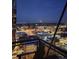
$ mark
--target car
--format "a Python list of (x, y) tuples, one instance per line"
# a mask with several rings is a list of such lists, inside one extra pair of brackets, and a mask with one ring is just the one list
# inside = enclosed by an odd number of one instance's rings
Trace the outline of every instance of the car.
[(49, 33), (45, 32), (38, 32), (35, 34), (40, 35), (45, 35)]
[[(49, 36), (45, 36), (44, 39), (44, 40), (49, 41), (53, 39), (54, 35), (47, 35)], [(57, 36), (56, 34), (55, 39), (60, 39), (61, 38), (58, 34)]]
[[(47, 41), (51, 40), (54, 36), (53, 34), (50, 34), (46, 32), (37, 32), (37, 36), (46, 41)], [(56, 39), (60, 39), (62, 37), (59, 35), (55, 35), (55, 40)]]
[(21, 40), (27, 38), (28, 34), (27, 36), (27, 33), (23, 32), (16, 32), (16, 41), (19, 41), (21, 38)]

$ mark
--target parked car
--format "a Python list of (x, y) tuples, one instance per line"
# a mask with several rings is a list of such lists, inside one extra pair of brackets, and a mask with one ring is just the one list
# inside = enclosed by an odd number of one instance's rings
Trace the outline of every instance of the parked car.
[(26, 38), (27, 38), (28, 35), (24, 32), (16, 32), (16, 41), (23, 40)]
[[(50, 34), (46, 32), (37, 32), (37, 36), (46, 41), (47, 41), (51, 40), (54, 36), (53, 34)], [(55, 35), (55, 40), (56, 39), (60, 39), (62, 37), (59, 35)]]

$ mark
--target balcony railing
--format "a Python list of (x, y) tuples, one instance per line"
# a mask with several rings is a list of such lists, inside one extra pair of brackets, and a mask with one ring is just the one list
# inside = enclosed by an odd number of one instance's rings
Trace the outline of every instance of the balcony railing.
[[(36, 59), (38, 59), (38, 58), (40, 59), (41, 57), (43, 59), (48, 57), (45, 57), (43, 58), (44, 54), (42, 54), (42, 51), (46, 52), (46, 51), (44, 51), (44, 48), (47, 47), (49, 48), (51, 46), (51, 48), (50, 49), (58, 53), (58, 54), (62, 55), (65, 58), (67, 57), (67, 51), (63, 49), (60, 48), (50, 44), (51, 44), (41, 39), (33, 39), (33, 40), (31, 40), (30, 39), (28, 40), (26, 39), (26, 40), (21, 40), (21, 41), (14, 42), (12, 43), (12, 47), (15, 47), (15, 46), (26, 45), (27, 46), (29, 43), (31, 46), (32, 44), (36, 44), (37, 47), (37, 50), (36, 51), (32, 51), (32, 52), (24, 52), (25, 53), (19, 54), (17, 55), (18, 59), (22, 59), (22, 56), (29, 55), (29, 54), (32, 54), (35, 53), (36, 54), (35, 57), (37, 57)], [(21, 43), (19, 45), (16, 45), (17, 43)], [(42, 45), (40, 46), (40, 45)], [(41, 50), (41, 49), (43, 49)], [(42, 55), (41, 54), (42, 54)], [(41, 55), (41, 56), (40, 56)]]

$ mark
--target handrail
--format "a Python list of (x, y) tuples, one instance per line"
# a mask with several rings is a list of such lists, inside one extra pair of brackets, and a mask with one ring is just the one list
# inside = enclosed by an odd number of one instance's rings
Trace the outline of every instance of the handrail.
[(12, 47), (13, 47), (21, 45), (32, 44), (37, 43), (39, 41), (37, 40), (33, 40), (35, 41), (32, 41), (28, 42), (30, 41), (26, 42), (14, 42), (17, 43), (21, 43), (17, 45), (15, 44), (13, 44)]
[(36, 53), (36, 51), (32, 52), (23, 53), (16, 56), (20, 59), (22, 58), (20, 57), (28, 54)]
[(26, 40), (21, 40), (12, 42), (12, 44), (20, 43), (32, 41), (35, 41), (37, 39), (30, 39), (32, 40), (28, 39), (30, 40), (24, 39)]

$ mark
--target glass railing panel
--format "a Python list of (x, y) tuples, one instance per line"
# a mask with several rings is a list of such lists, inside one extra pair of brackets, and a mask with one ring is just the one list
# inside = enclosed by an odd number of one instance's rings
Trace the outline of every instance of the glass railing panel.
[(48, 56), (49, 58), (52, 57), (50, 58), (61, 59), (65, 59), (67, 58), (57, 52), (51, 49), (50, 48)]
[[(19, 45), (20, 43), (17, 44), (18, 46), (15, 46), (12, 52), (12, 59), (18, 59), (17, 55), (20, 55), (20, 54), (25, 54), (21, 56), (22, 59), (24, 59), (24, 58), (27, 59), (27, 58), (32, 58), (34, 56), (34, 53), (31, 54), (28, 54), (32, 52), (36, 52), (37, 51), (37, 45), (36, 44)], [(27, 56), (26, 53), (28, 53)], [(26, 56), (25, 55), (26, 55)]]

